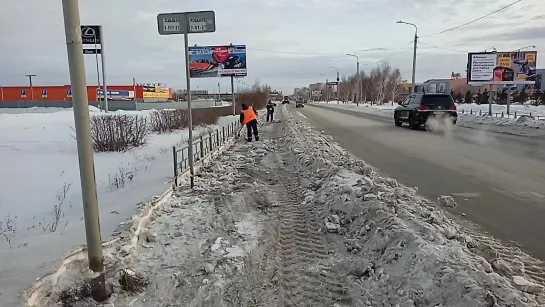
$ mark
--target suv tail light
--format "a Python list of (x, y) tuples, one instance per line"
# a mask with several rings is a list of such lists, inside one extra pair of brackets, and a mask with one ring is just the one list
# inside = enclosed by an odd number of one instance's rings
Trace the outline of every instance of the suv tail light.
[(423, 111), (429, 110), (430, 109), (428, 105), (420, 105), (418, 109), (418, 110)]
[(450, 107), (451, 112), (452, 111), (456, 111), (457, 109), (456, 105), (454, 104), (453, 103)]

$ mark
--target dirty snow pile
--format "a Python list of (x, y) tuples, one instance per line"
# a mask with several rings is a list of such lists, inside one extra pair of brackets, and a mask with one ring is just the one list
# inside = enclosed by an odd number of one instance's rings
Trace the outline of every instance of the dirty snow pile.
[[(233, 151), (226, 148), (224, 152), (197, 172), (194, 189), (184, 186), (177, 189), (153, 211), (145, 209), (132, 226), (121, 232), (119, 240), (104, 251), (107, 286), (111, 296), (109, 300), (101, 304), (96, 302), (90, 297), (88, 280), (87, 259), (83, 258), (73, 261), (54, 278), (50, 278), (35, 287), (29, 301), (31, 306), (70, 306), (75, 307), (110, 306), (213, 306), (213, 301), (224, 299), (218, 293), (229, 278), (243, 267), (243, 261), (250, 251), (256, 247), (262, 230), (258, 206), (247, 204), (247, 199), (253, 199), (260, 186), (252, 176), (260, 172), (255, 161), (264, 157), (270, 149), (267, 141), (260, 142), (250, 151), (244, 150), (244, 146)], [(138, 221), (143, 221), (139, 230), (136, 226)]]
[[(417, 196), (417, 189), (404, 186), (375, 172), (372, 167), (334, 145), (329, 136), (317, 133), (303, 121), (292, 120), (288, 123), (300, 134), (299, 140), (305, 140), (298, 152), (300, 161), (316, 172), (316, 177), (309, 181), (309, 187), (316, 189), (314, 194), (306, 199), (308, 206), (319, 207), (327, 231), (341, 237), (345, 253), (339, 252), (337, 265), (347, 269), (351, 283), (351, 293), (358, 306), (538, 306), (545, 304), (543, 286), (531, 279), (545, 276), (543, 269), (537, 267), (540, 263), (519, 251), (509, 250), (494, 240), (482, 235), (473, 236), (469, 229), (464, 229), (446, 215), (442, 208), (456, 205), (451, 197), (442, 197), (434, 203)], [(324, 162), (330, 166), (323, 167)]]

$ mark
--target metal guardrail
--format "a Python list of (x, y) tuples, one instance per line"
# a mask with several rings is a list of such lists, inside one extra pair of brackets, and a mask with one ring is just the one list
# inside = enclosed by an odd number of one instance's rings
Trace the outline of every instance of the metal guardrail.
[[(238, 121), (227, 125), (225, 125), (213, 131), (206, 132), (201, 134), (193, 140), (193, 151), (195, 164), (199, 163), (210, 155), (234, 136), (240, 131), (241, 125)], [(173, 160), (174, 182), (175, 186), (178, 186), (178, 176), (189, 169), (189, 161), (188, 150), (190, 145), (188, 139), (188, 144), (182, 147), (173, 146), (172, 150), (173, 154)]]
[[(492, 116), (496, 118), (514, 118), (514, 119), (518, 118), (522, 116), (531, 116), (539, 120), (545, 119), (545, 116), (541, 115), (534, 115), (530, 112), (527, 113), (515, 112), (511, 114), (506, 114), (506, 113), (502, 111), (503, 112), (496, 112), (492, 113)], [(459, 113), (464, 114), (476, 115), (478, 114), (479, 116), (488, 115), (488, 111), (484, 111), (480, 110), (478, 112), (471, 109), (467, 111), (463, 109), (458, 111)]]

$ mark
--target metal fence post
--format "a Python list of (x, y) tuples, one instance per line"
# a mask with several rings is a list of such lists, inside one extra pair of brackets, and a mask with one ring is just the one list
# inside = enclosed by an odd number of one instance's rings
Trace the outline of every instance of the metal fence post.
[(226, 135), (225, 131), (225, 127), (223, 125), (222, 128), (222, 139), (223, 137), (222, 143), (225, 143)]
[(213, 133), (209, 132), (209, 142), (210, 152), (213, 152), (213, 141), (212, 134)]
[(200, 153), (201, 159), (203, 159), (205, 155), (204, 152), (203, 137), (201, 133), (200, 140)]
[(173, 163), (174, 179), (174, 183), (177, 188), (178, 185), (178, 168), (177, 153), (176, 148), (174, 145), (172, 149), (173, 151)]
[(219, 148), (220, 145), (220, 138), (219, 129), (216, 129), (216, 143)]

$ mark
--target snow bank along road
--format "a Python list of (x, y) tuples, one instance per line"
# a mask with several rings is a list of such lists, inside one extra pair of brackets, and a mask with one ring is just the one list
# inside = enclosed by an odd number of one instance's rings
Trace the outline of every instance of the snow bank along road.
[(338, 109), (327, 109), (311, 106), (301, 111), (316, 126), (334, 137), (336, 141), (359, 157), (371, 163), (382, 171), (408, 185), (418, 187), (420, 193), (433, 199), (441, 195), (451, 195), (458, 203), (457, 208), (450, 210), (454, 213), (462, 214), (496, 236), (509, 241), (514, 241), (535, 256), (545, 260), (545, 242), (542, 235), (545, 231), (543, 220), (543, 214), (545, 207), (545, 163), (545, 139), (506, 135), (457, 127), (443, 134), (411, 130), (393, 126), (392, 119)]
[[(330, 137), (314, 130), (298, 112), (280, 108), (277, 115), (281, 121), (262, 125), (262, 141), (249, 143), (241, 139), (231, 150), (200, 172), (196, 180), (196, 189), (180, 188), (158, 209), (137, 238), (137, 248), (129, 251), (131, 233), (127, 233), (106, 255), (108, 282), (113, 294), (109, 303), (100, 306), (359, 306), (539, 306), (545, 303), (541, 263), (516, 249), (506, 248), (491, 238), (454, 222), (440, 207), (455, 205), (450, 197), (443, 197), (435, 203), (417, 196), (415, 189), (406, 187), (375, 172), (372, 167), (340, 148)], [(74, 262), (55, 282), (42, 286), (38, 306), (54, 306), (60, 300), (67, 306), (99, 306), (90, 300), (81, 277), (85, 272), (85, 263)], [(321, 110), (308, 108), (304, 112), (310, 115)]]

